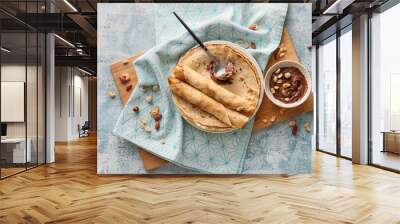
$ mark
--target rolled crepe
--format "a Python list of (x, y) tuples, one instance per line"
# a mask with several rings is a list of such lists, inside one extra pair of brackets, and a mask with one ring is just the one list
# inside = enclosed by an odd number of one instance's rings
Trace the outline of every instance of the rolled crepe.
[(196, 89), (180, 80), (173, 77), (169, 77), (168, 80), (171, 91), (175, 94), (179, 96), (190, 103), (196, 106), (200, 109), (214, 116), (219, 120), (232, 127), (239, 128), (244, 126), (248, 122), (248, 117), (245, 116), (235, 111), (231, 110), (227, 108), (223, 105)]
[(256, 105), (243, 97), (239, 96), (220, 86), (210, 79), (198, 73), (187, 66), (183, 65), (184, 66), (174, 66), (173, 71), (177, 79), (181, 80), (186, 82), (195, 88), (199, 90), (208, 96), (214, 99), (218, 102), (231, 109), (237, 111), (242, 111), (247, 114), (252, 114), (256, 107)]

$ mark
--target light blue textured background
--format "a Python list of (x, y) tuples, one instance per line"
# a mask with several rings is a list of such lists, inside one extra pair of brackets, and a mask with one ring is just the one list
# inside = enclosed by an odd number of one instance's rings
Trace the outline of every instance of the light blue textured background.
[[(98, 140), (98, 173), (192, 173), (195, 172), (171, 165), (148, 172), (143, 169), (142, 162), (136, 150), (136, 146), (112, 134), (112, 129), (122, 109), (122, 105), (119, 100), (112, 100), (106, 95), (109, 90), (117, 91), (111, 76), (109, 66), (113, 62), (123, 59), (138, 51), (145, 51), (166, 40), (165, 37), (172, 36), (184, 32), (183, 28), (173, 29), (168, 27), (171, 22), (176, 23), (173, 17), (167, 17), (161, 13), (169, 10), (159, 10), (152, 4), (99, 4), (98, 11), (98, 75)], [(286, 123), (278, 124), (268, 129), (262, 130), (254, 134), (251, 138), (244, 162), (243, 173), (302, 173), (310, 171), (311, 135), (305, 132), (301, 125), (306, 121), (313, 122), (311, 113), (295, 117), (299, 124), (299, 132), (297, 137), (292, 136)], [(305, 46), (311, 43), (311, 9), (309, 4), (290, 4), (286, 21), (293, 39), (296, 49), (303, 63), (310, 71), (310, 52)], [(189, 11), (194, 8), (218, 12), (218, 10), (224, 8), (224, 4), (195, 4), (199, 7), (193, 7), (193, 4), (163, 4), (163, 7), (173, 7), (182, 17), (195, 13)], [(159, 33), (165, 31), (165, 35), (153, 35)], [(250, 4), (241, 4), (245, 7)], [(134, 44), (130, 40), (136, 40)]]

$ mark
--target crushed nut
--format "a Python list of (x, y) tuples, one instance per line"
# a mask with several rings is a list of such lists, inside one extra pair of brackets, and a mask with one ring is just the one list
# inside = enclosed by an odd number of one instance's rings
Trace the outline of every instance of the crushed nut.
[(279, 50), (281, 52), (286, 52), (287, 50), (287, 48), (285, 47), (280, 47)]
[(145, 93), (147, 90), (145, 86), (141, 85), (140, 87), (140, 91), (143, 93)]
[(291, 77), (291, 73), (287, 72), (284, 74), (285, 79), (286, 78), (290, 78)]
[(270, 119), (270, 122), (275, 122), (277, 118), (276, 116), (272, 116)]
[(283, 76), (283, 74), (281, 73), (278, 75), (278, 79), (281, 79)]
[(143, 129), (145, 132), (150, 133), (151, 131), (152, 130), (148, 127), (146, 125)]
[(280, 59), (281, 58), (285, 56), (285, 54), (286, 53), (282, 52), (280, 53), (279, 54)]
[(279, 67), (275, 72), (275, 74), (279, 74), (281, 70)]
[(134, 110), (132, 111), (136, 113), (139, 112), (139, 107), (138, 106), (134, 106), (132, 110)]
[(114, 93), (116, 92), (110, 91), (109, 90), (108, 95), (110, 98), (115, 98), (116, 94)]
[(282, 86), (283, 88), (287, 88), (291, 86), (291, 84), (289, 83), (286, 83), (282, 84)]
[(156, 115), (159, 114), (159, 107), (157, 106), (155, 106), (151, 109), (150, 114), (154, 119), (155, 114)]
[(280, 79), (278, 79), (276, 83), (280, 84), (281, 83), (284, 81)]
[(288, 98), (284, 98), (284, 99), (287, 103), (290, 99)]
[(119, 77), (120, 81), (124, 84), (128, 82), (129, 80), (130, 82), (130, 79), (129, 74), (125, 73), (123, 75), (122, 73)]
[(275, 93), (275, 89), (273, 88), (271, 88), (271, 93), (274, 94)]
[(279, 89), (279, 86), (274, 86), (274, 89), (277, 90)]
[(253, 42), (250, 43), (250, 48), (252, 49), (256, 49), (256, 44)]
[(130, 84), (126, 86), (126, 91), (128, 92), (132, 90), (132, 85)]
[(150, 94), (149, 96), (146, 96), (145, 100), (149, 103), (151, 103), (153, 98)]
[(258, 28), (259, 27), (255, 24), (251, 24), (248, 28), (251, 30), (257, 30)]
[(292, 126), (296, 125), (296, 121), (294, 120), (290, 120), (292, 121), (289, 121), (288, 125), (291, 127), (294, 127)]
[(159, 90), (159, 86), (157, 85), (153, 85), (152, 88), (153, 93), (154, 92), (158, 92)]
[(307, 132), (311, 132), (312, 130), (309, 123), (307, 122), (305, 122), (303, 126), (304, 128)]
[(277, 82), (278, 81), (278, 77), (276, 76), (273, 77), (273, 82)]
[(160, 128), (160, 121), (156, 121), (155, 124), (154, 128), (158, 131)]

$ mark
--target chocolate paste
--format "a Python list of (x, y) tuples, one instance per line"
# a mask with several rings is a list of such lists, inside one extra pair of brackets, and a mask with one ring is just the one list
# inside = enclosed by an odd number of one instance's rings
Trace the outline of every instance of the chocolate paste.
[(270, 90), (274, 97), (280, 101), (287, 103), (293, 103), (297, 101), (303, 97), (307, 89), (307, 82), (304, 75), (296, 68), (292, 67), (285, 67), (277, 70), (273, 73), (269, 82), (270, 86)]

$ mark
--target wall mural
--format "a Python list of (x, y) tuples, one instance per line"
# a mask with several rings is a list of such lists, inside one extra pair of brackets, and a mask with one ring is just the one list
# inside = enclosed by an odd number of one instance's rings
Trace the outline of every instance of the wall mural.
[(98, 168), (98, 174), (171, 174), (180, 173), (229, 174), (286, 174), (307, 173), (311, 172), (311, 140), (313, 124), (313, 98), (311, 77), (311, 4), (224, 3), (146, 4), (103, 4), (98, 4)]

